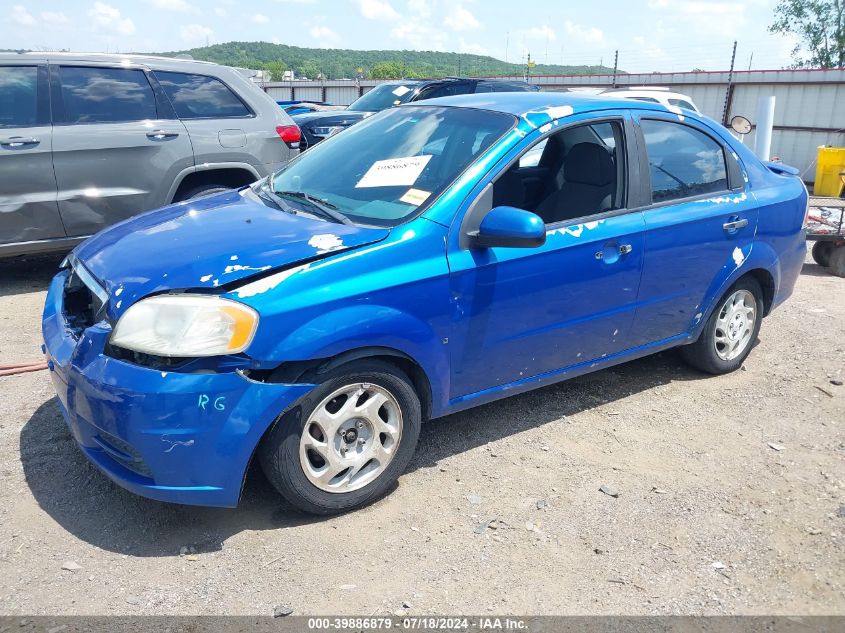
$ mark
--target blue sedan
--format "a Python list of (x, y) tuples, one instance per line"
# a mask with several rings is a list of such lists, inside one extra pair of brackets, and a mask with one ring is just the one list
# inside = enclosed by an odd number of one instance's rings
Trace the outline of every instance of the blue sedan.
[(791, 295), (803, 261), (807, 193), (795, 169), (761, 162), (713, 120), (656, 104), (539, 93), (495, 93), (436, 99), (386, 110), (318, 145), (272, 176), (242, 189), (171, 205), (112, 226), (74, 249), (51, 284), (43, 316), (44, 350), (66, 422), (84, 454), (116, 483), (146, 497), (185, 504), (236, 506), (250, 460), (257, 458), (272, 483), (291, 504), (309, 513), (326, 514), (357, 508), (386, 493), (415, 453), (421, 422), (674, 347), (695, 367), (715, 375), (735, 371), (752, 350), (763, 318)]

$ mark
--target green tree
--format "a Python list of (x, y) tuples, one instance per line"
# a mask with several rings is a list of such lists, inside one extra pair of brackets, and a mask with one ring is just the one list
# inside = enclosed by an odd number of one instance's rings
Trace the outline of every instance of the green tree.
[(845, 0), (781, 0), (774, 10), (774, 22), (768, 29), (774, 33), (796, 35), (801, 41), (793, 50), (792, 54), (795, 68), (819, 67), (824, 68), (845, 68)]
[(264, 64), (264, 69), (269, 72), (273, 81), (282, 81), (284, 77), (284, 73), (288, 68), (286, 64), (282, 61), (272, 61)]
[(397, 79), (403, 77), (403, 69), (400, 64), (392, 62), (381, 62), (373, 65), (369, 74), (372, 79)]
[(316, 79), (320, 72), (320, 68), (317, 62), (310, 60), (305, 60), (299, 65), (297, 75), (310, 79)]

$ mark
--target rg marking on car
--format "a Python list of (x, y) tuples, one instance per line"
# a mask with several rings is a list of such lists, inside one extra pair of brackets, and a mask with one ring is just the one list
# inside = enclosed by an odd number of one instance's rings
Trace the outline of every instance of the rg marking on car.
[(547, 93), (495, 93), (452, 97), (387, 109), (312, 148), (269, 177), (244, 188), (175, 204), (124, 221), (88, 239), (69, 255), (51, 284), (43, 316), (44, 347), (63, 415), (84, 454), (116, 483), (147, 497), (180, 504), (237, 506), (248, 465), (257, 458), (273, 485), (297, 508), (326, 515), (355, 508), (382, 496), (410, 463), (422, 422), (677, 346), (693, 366), (715, 375), (738, 369), (751, 350), (764, 317), (790, 296), (803, 262), (807, 193), (794, 168), (761, 162), (716, 122), (686, 110), (682, 116), (658, 104)]

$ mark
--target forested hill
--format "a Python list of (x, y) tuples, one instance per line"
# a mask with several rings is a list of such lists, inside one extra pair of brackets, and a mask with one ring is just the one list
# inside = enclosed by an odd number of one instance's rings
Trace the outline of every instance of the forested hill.
[[(190, 54), (194, 59), (210, 61), (232, 66), (270, 70), (275, 79), (280, 79), (283, 70), (292, 69), (298, 77), (316, 78), (322, 76), (328, 79), (355, 78), (359, 71), (367, 78), (463, 76), (486, 76), (521, 75), (525, 69), (522, 64), (510, 63), (488, 56), (428, 51), (323, 49), (305, 48), (265, 42), (229, 42), (205, 47), (157, 54), (172, 56), (180, 54)], [(612, 68), (601, 66), (571, 66), (538, 64), (531, 69), (531, 74), (583, 74), (612, 72)]]

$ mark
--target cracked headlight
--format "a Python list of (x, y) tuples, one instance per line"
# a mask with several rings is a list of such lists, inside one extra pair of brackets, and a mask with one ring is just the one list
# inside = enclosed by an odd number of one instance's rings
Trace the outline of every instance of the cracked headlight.
[(142, 300), (130, 307), (120, 318), (111, 337), (112, 345), (152, 355), (171, 357), (200, 357), (232, 354), (242, 352), (250, 345), (258, 324), (258, 315), (252, 308), (234, 301), (214, 296), (194, 295), (161, 295)]

